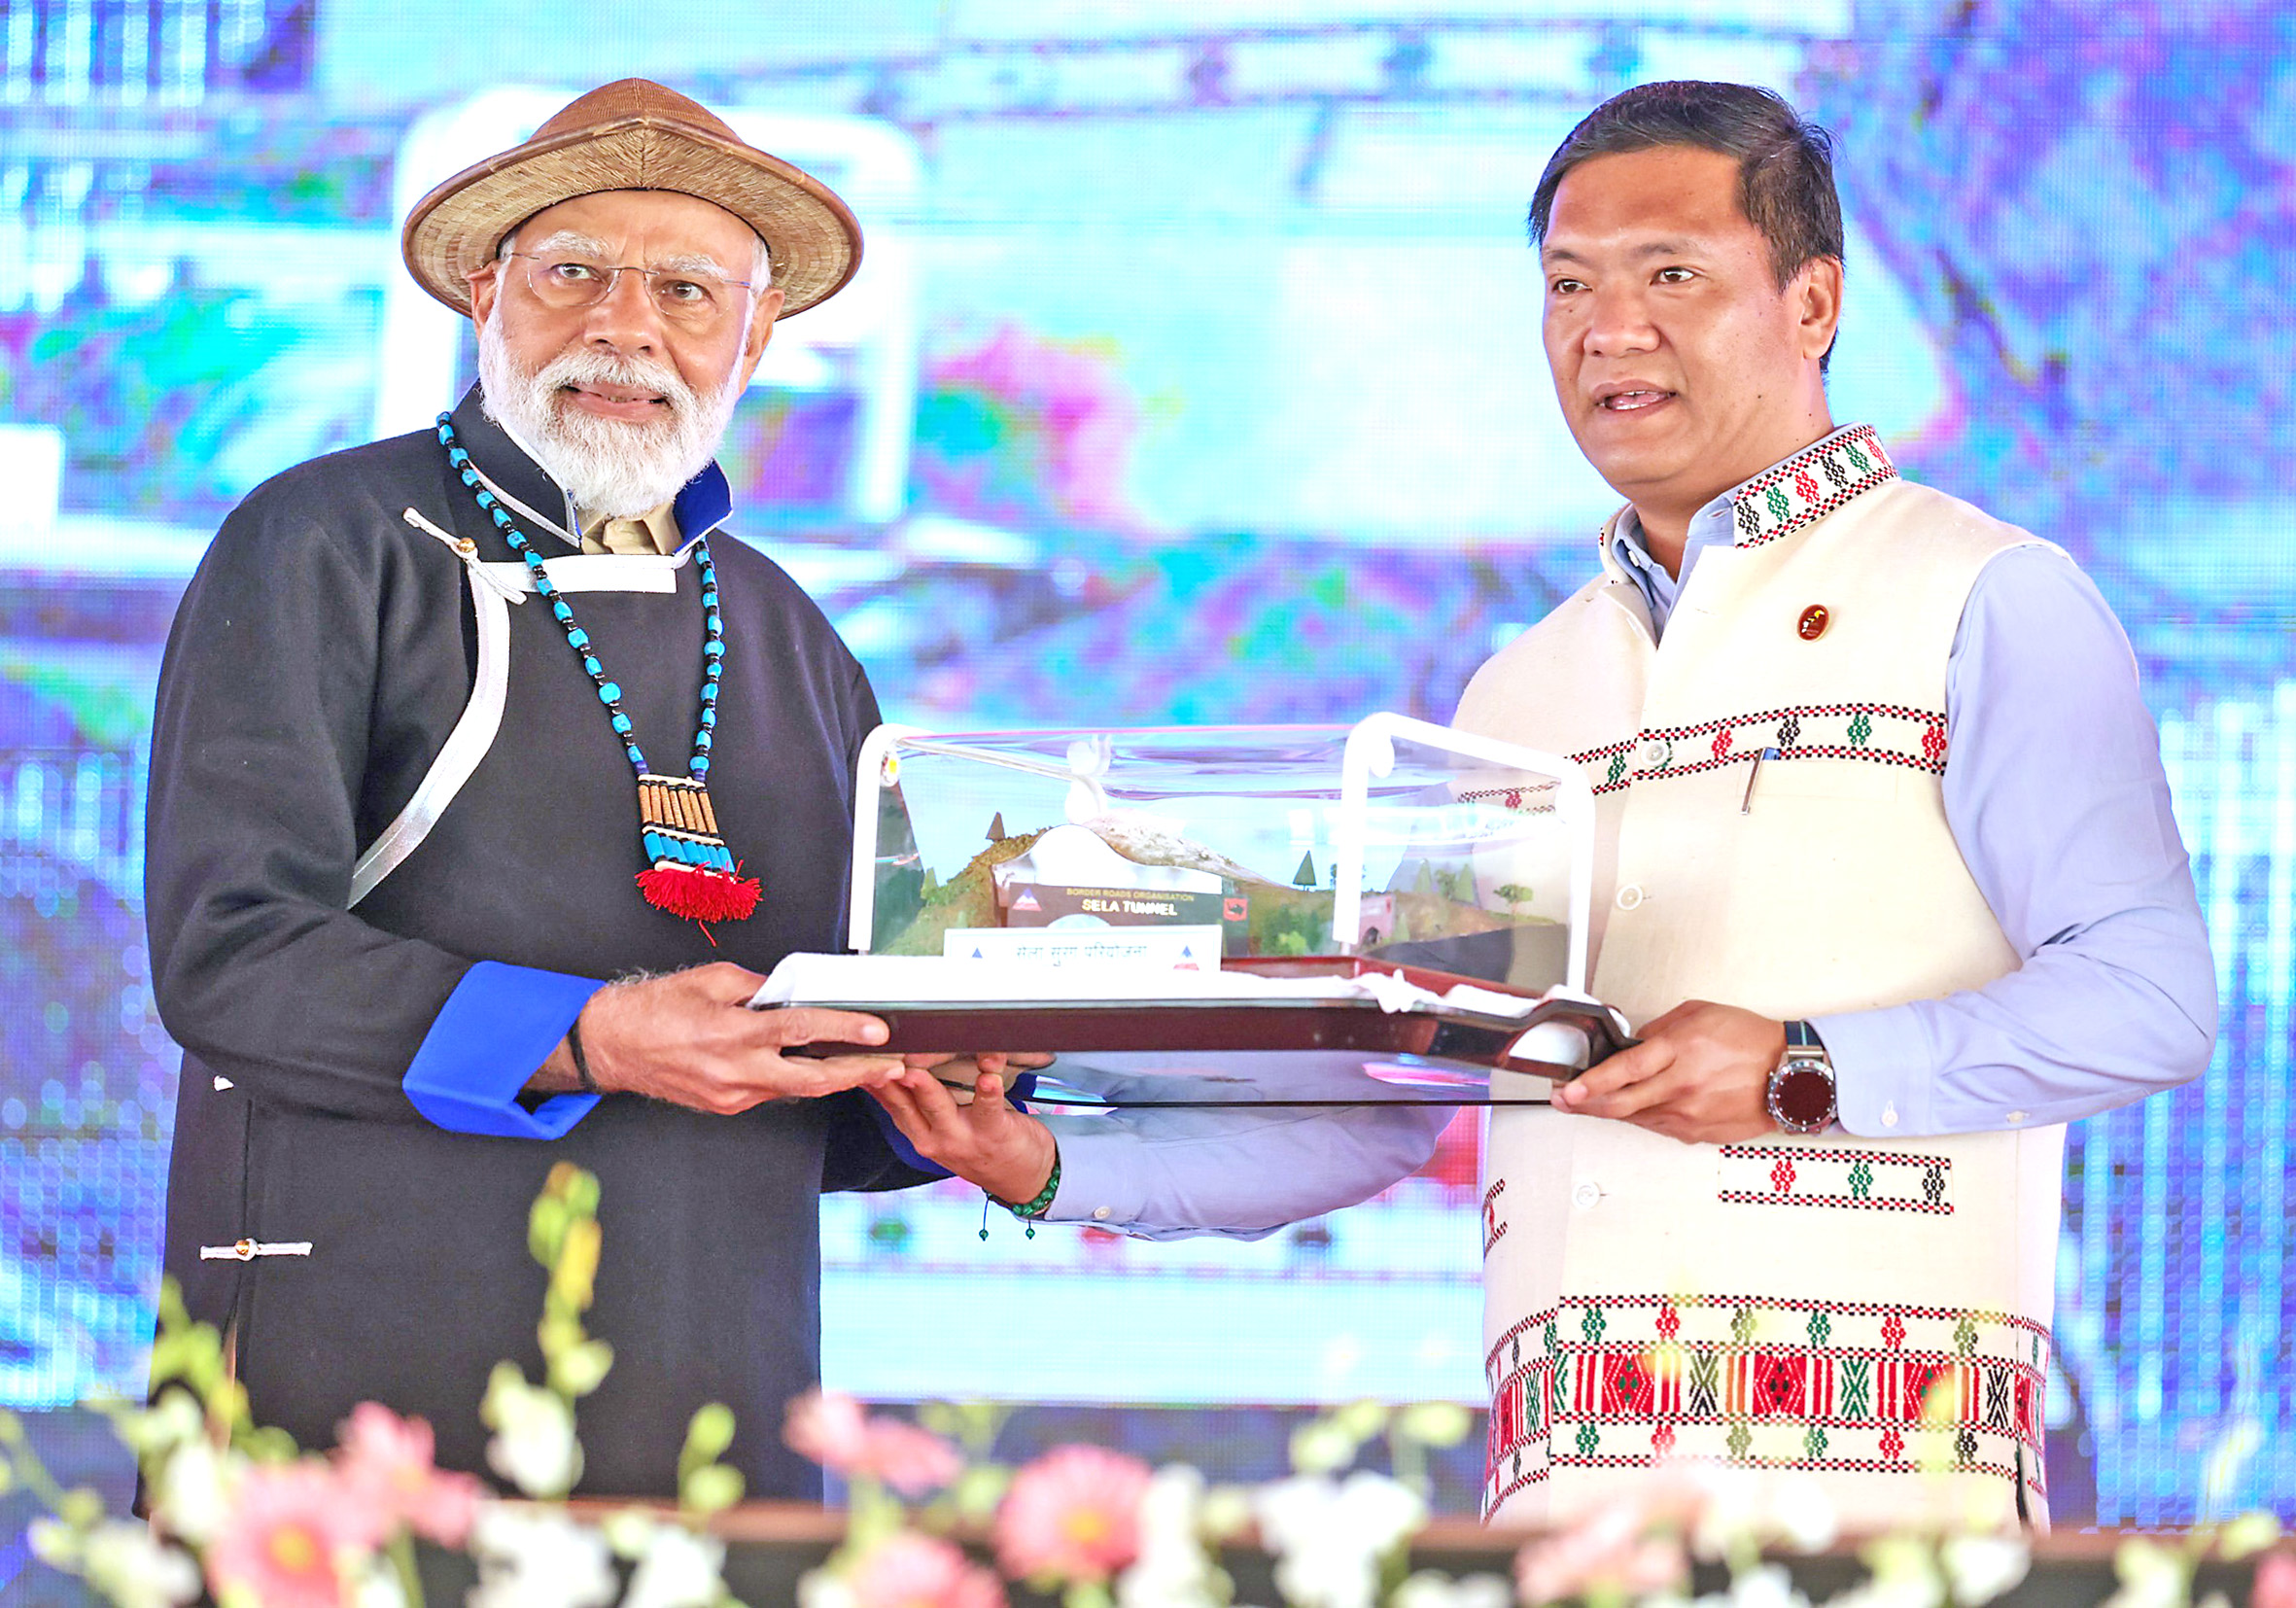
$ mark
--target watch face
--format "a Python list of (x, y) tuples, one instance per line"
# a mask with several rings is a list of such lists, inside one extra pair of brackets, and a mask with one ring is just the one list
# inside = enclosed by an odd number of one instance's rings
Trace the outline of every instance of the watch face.
[(1832, 1121), (1835, 1097), (1831, 1078), (1814, 1063), (1790, 1060), (1777, 1073), (1772, 1086), (1772, 1103), (1776, 1115), (1798, 1131), (1812, 1131)]

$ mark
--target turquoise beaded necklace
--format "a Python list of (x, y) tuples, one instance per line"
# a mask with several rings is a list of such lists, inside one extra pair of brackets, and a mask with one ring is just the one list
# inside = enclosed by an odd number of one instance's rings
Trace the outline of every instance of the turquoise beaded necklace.
[(699, 923), (747, 919), (754, 910), (761, 892), (757, 879), (745, 878), (721, 836), (707, 787), (725, 647), (717, 581), (706, 536), (695, 542), (705, 624), (704, 658), (699, 718), (685, 778), (652, 774), (621, 702), (621, 687), (607, 675), (592, 643), (547, 573), (545, 563), (493, 492), (485, 487), (468, 452), (459, 444), (448, 412), (437, 416), (437, 434), (449, 463), (527, 568), (539, 597), (547, 604), (591, 681), (637, 778), (643, 851), (648, 866), (635, 877), (649, 905)]

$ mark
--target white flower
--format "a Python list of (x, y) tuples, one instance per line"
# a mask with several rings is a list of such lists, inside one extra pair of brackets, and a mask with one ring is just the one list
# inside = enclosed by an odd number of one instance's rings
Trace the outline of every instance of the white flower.
[(1832, 1598), (1826, 1608), (1941, 1608), (1948, 1600), (1946, 1582), (1929, 1542), (1913, 1535), (1877, 1539), (1860, 1554), (1870, 1574), (1868, 1580)]
[(156, 1540), (147, 1523), (123, 1520), (104, 1520), (87, 1533), (80, 1570), (92, 1588), (119, 1608), (177, 1608), (197, 1598), (201, 1591), (200, 1570), (188, 1553)]
[(1437, 1571), (1422, 1570), (1404, 1580), (1390, 1598), (1390, 1608), (1512, 1608), (1514, 1594), (1503, 1578), (1490, 1574), (1473, 1575), (1454, 1581)]
[(1758, 1478), (1745, 1470), (1695, 1465), (1685, 1469), (1686, 1476), (1700, 1487), (1691, 1536), (1691, 1549), (1696, 1556), (1711, 1560), (1723, 1558), (1743, 1550), (1758, 1550), (1762, 1536), (1764, 1514), (1763, 1492)]
[(1877, 1578), (1861, 1583), (1830, 1598), (1825, 1608), (1936, 1608), (1942, 1599), (1934, 1592), (1908, 1576), (1886, 1583)]
[(214, 1539), (229, 1516), (232, 1494), (246, 1461), (238, 1454), (222, 1451), (201, 1436), (181, 1443), (163, 1463), (153, 1486), (152, 1510), (164, 1530), (195, 1546), (203, 1546)]
[(2101, 1608), (2180, 1608), (2188, 1600), (2189, 1581), (2186, 1563), (2177, 1554), (2158, 1544), (2139, 1538), (2124, 1541), (2115, 1553), (2114, 1569), (2122, 1584), (2120, 1588)]
[(1216, 1608), (1224, 1599), (1224, 1579), (1202, 1546), (1199, 1528), (1205, 1483), (1196, 1468), (1171, 1464), (1154, 1473), (1137, 1508), (1139, 1548), (1135, 1561), (1118, 1576), (1116, 1596), (1120, 1608)]
[(481, 1508), (471, 1530), (470, 1548), (479, 1564), (479, 1581), (468, 1596), (468, 1608), (604, 1608), (616, 1597), (617, 1584), (606, 1539), (594, 1529), (576, 1523), (561, 1513), (490, 1503)]
[(396, 1567), (386, 1558), (377, 1557), (369, 1560), (353, 1585), (352, 1608), (407, 1608), (405, 1591)]
[(1276, 1556), (1275, 1583), (1297, 1608), (1370, 1608), (1376, 1596), (1378, 1562), (1425, 1521), (1425, 1504), (1416, 1494), (1387, 1477), (1359, 1470), (1342, 1483), (1304, 1475), (1264, 1487), (1254, 1503), (1264, 1541)]
[(855, 1608), (855, 1595), (850, 1583), (842, 1576), (822, 1567), (809, 1572), (799, 1580), (797, 1597), (798, 1608)]
[(1792, 1587), (1791, 1576), (1783, 1565), (1766, 1564), (1761, 1566), (1741, 1571), (1733, 1579), (1726, 1598), (1732, 1608), (1810, 1608), (1807, 1597)]
[(1833, 1502), (1822, 1485), (1809, 1475), (1801, 1474), (1780, 1477), (1767, 1488), (1766, 1517), (1772, 1532), (1793, 1550), (1813, 1554), (1830, 1547), (1838, 1536), (1838, 1521)]
[(493, 1373), (482, 1408), (486, 1421), (497, 1429), (486, 1450), (489, 1466), (530, 1496), (559, 1496), (570, 1490), (581, 1474), (582, 1456), (571, 1407), (555, 1392), (533, 1385), (506, 1364)]
[(205, 1439), (206, 1428), (203, 1412), (195, 1398), (187, 1389), (170, 1388), (149, 1409), (120, 1412), (114, 1418), (115, 1429), (121, 1441), (141, 1457), (166, 1452), (185, 1444)]
[(1389, 1554), (1424, 1525), (1428, 1515), (1425, 1501), (1417, 1493), (1390, 1478), (1363, 1470), (1349, 1476), (1340, 1487), (1341, 1521), (1362, 1537), (1365, 1545), (1377, 1555)]
[(723, 1542), (672, 1523), (655, 1527), (639, 1559), (623, 1602), (625, 1608), (709, 1608), (726, 1595), (721, 1575), (725, 1551)]
[(2031, 1564), (2030, 1548), (2021, 1538), (1959, 1535), (1945, 1541), (1940, 1550), (1940, 1562), (1951, 1585), (1953, 1600), (1962, 1608), (1980, 1608), (2017, 1586), (2028, 1574)]

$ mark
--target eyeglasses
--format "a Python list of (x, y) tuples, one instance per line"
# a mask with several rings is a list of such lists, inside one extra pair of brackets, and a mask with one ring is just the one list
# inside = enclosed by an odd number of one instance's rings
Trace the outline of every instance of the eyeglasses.
[(552, 309), (571, 311), (594, 306), (609, 297), (623, 272), (642, 275), (655, 309), (668, 322), (687, 329), (709, 329), (731, 315), (739, 307), (737, 293), (752, 290), (751, 282), (732, 280), (702, 268), (652, 268), (630, 264), (610, 264), (570, 253), (553, 253), (546, 256), (513, 252), (504, 255), (524, 261), (526, 282), (537, 299)]

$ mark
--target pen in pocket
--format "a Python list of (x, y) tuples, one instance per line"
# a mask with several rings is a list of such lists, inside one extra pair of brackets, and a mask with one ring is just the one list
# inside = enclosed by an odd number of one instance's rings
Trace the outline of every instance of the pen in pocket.
[(1766, 747), (1756, 755), (1751, 769), (1741, 806), (1741, 815), (1750, 814), (1753, 791), (1762, 764), (1765, 760), (1778, 758), (1781, 752), (1777, 747)]

